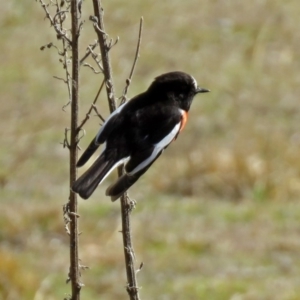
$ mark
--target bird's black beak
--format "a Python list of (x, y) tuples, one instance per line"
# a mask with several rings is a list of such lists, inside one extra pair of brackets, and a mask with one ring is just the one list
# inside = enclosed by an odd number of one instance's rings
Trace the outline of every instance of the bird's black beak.
[(204, 88), (198, 87), (196, 91), (196, 93), (203, 93), (210, 92), (210, 90)]

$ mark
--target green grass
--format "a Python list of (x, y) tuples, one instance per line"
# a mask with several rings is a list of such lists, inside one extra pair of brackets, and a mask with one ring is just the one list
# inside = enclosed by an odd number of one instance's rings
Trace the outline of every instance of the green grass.
[[(211, 93), (195, 98), (187, 128), (177, 140), (129, 192), (137, 202), (137, 207), (132, 216), (134, 242), (137, 264), (144, 261), (144, 266), (138, 277), (142, 299), (277, 300), (297, 300), (300, 293), (299, 271), (300, 251), (299, 233), (300, 203), (299, 120), (300, 42), (298, 33), (300, 8), (296, 0), (283, 1), (276, 0), (247, 2), (235, 1), (164, 1), (153, 4), (153, 1), (119, 1), (104, 1), (106, 28), (112, 38), (120, 37), (120, 42), (111, 52), (117, 96), (120, 96), (131, 67), (136, 45), (139, 17), (144, 16), (144, 31), (140, 58), (128, 95), (132, 96), (144, 90), (156, 75), (172, 70), (183, 70), (192, 74), (202, 86), (210, 89)], [(40, 46), (55, 40), (55, 35), (37, 2), (28, 1), (8, 1), (2, 4), (1, 24), (0, 91), (0, 123), (1, 127), (0, 172), (1, 205), (0, 218), (0, 299), (63, 299), (70, 291), (70, 286), (65, 284), (69, 266), (68, 257), (69, 247), (62, 216), (62, 207), (68, 200), (68, 152), (60, 144), (64, 137), (64, 128), (69, 126), (69, 107), (65, 113), (61, 108), (68, 101), (65, 86), (51, 76), (64, 76), (54, 49), (39, 50)], [(91, 269), (82, 272), (82, 299), (126, 299), (124, 265), (120, 231), (119, 203), (112, 203), (104, 197), (105, 183), (89, 201), (80, 201), (80, 260)], [(84, 117), (97, 90), (101, 79), (86, 69), (82, 69), (81, 105), (80, 118)], [(84, 1), (83, 17), (86, 21), (82, 33), (82, 53), (95, 36), (88, 18), (92, 13), (90, 1)], [(80, 146), (85, 147), (99, 126), (98, 118), (92, 118), (85, 127), (87, 134)], [(108, 111), (103, 94), (97, 108), (107, 117)]]

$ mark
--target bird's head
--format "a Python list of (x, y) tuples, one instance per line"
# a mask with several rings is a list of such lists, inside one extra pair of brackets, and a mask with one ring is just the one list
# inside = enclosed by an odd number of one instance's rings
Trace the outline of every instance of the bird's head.
[(183, 109), (187, 111), (189, 110), (191, 103), (195, 95), (199, 93), (204, 93), (209, 92), (209, 90), (198, 86), (197, 82), (194, 77), (186, 73), (180, 71), (176, 71), (163, 74), (157, 77), (156, 77), (154, 81), (149, 88), (149, 92), (150, 91), (155, 94), (155, 95), (159, 101), (169, 101)]

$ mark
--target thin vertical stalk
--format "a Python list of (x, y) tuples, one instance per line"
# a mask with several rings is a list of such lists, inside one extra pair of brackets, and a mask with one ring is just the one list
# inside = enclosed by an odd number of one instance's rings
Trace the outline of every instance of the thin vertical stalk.
[[(130, 217), (131, 207), (128, 201), (127, 193), (124, 193), (121, 197), (120, 201), (121, 205), (122, 231), (124, 250), (125, 263), (127, 278), (127, 291), (129, 296), (131, 300), (140, 300), (139, 296), (136, 275), (134, 264), (134, 253), (131, 238), (131, 232)], [(100, 0), (93, 0), (94, 9), (96, 20), (94, 24), (95, 29), (97, 33), (99, 42), (102, 59), (103, 69), (105, 80), (109, 106), (111, 113), (115, 110), (117, 106), (114, 94), (114, 90), (111, 66), (110, 62), (109, 53), (110, 48), (107, 42), (107, 35), (105, 31), (103, 17), (103, 9)], [(118, 173), (120, 177), (123, 173), (123, 167), (118, 167)]]
[(116, 103), (115, 96), (112, 74), (112, 70), (110, 62), (109, 53), (109, 47), (106, 41), (106, 35), (104, 27), (103, 14), (103, 9), (100, 0), (93, 0), (94, 11), (98, 21), (94, 24), (96, 32), (97, 33), (100, 46), (100, 49), (102, 60), (103, 69), (105, 81), (107, 95), (108, 97), (108, 101), (110, 112), (112, 112), (116, 109), (117, 105)]
[[(79, 20), (78, 7), (78, 0), (72, 0), (71, 5), (72, 40), (72, 64), (71, 107), (71, 116), (70, 151), (70, 187), (76, 179), (77, 175), (76, 163), (78, 154), (77, 145), (78, 110), (79, 90), (79, 48), (78, 50), (79, 29), (78, 18)], [(70, 229), (70, 277), (72, 288), (71, 300), (79, 300), (81, 287), (78, 253), (78, 218), (77, 195), (70, 190), (69, 205)]]

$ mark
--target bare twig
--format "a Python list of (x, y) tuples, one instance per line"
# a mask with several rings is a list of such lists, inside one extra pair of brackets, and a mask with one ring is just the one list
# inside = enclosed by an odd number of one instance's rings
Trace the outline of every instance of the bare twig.
[(65, 79), (54, 75), (53, 78), (55, 78), (55, 79), (63, 81), (66, 85), (67, 84), (67, 80)]
[(109, 49), (109, 50), (116, 45), (119, 41), (119, 37), (118, 36), (114, 42), (113, 39), (110, 39), (110, 41), (108, 45)]
[[(63, 57), (63, 64), (65, 71), (66, 76), (66, 80), (65, 82), (67, 86), (69, 98), (69, 100), (67, 104), (63, 106), (63, 110), (64, 110), (66, 106), (70, 103), (71, 99), (71, 78), (68, 66), (69, 66), (68, 62), (69, 60), (68, 55), (68, 51), (67, 51), (70, 46), (69, 42), (64, 39), (62, 39), (63, 48), (64, 50), (62, 54), (61, 54)], [(59, 9), (61, 9), (61, 8), (58, 2), (58, 0), (56, 0), (57, 13), (56, 14), (53, 18), (53, 20), (55, 20), (57, 15), (58, 17), (58, 23), (60, 28), (58, 29), (62, 30), (63, 28), (63, 22), (65, 21), (66, 17), (66, 13), (70, 11), (68, 9), (63, 11)]]
[(64, 139), (62, 143), (61, 143), (63, 146), (63, 148), (67, 148), (70, 149), (70, 144), (68, 138), (68, 133), (70, 130), (69, 128), (65, 128), (64, 135)]
[[(90, 46), (88, 47), (90, 54), (91, 52), (91, 55), (94, 60), (98, 66), (100, 70), (100, 72), (98, 72), (98, 73), (102, 72), (100, 73), (103, 73), (103, 67), (100, 62), (101, 60), (98, 59), (99, 55), (100, 54), (95, 53), (91, 47)], [(95, 73), (96, 72), (94, 68), (92, 67), (90, 68), (94, 69)]]
[(144, 265), (144, 264), (142, 261), (139, 267), (136, 271), (136, 273), (140, 272), (142, 269)]
[(80, 65), (82, 65), (84, 62), (92, 52), (89, 50), (94, 50), (98, 44), (98, 41), (94, 41), (96, 42), (92, 44), (87, 47), (87, 49), (86, 53), (82, 58), (80, 61)]
[[(53, 0), (46, 4), (43, 0), (39, 0), (40, 3), (45, 12), (47, 20), (48, 18), (51, 25), (54, 29), (57, 35), (57, 39), (62, 41), (63, 50), (61, 51), (56, 45), (52, 43), (47, 44), (39, 49), (44, 50), (46, 46), (48, 48), (55, 47), (59, 55), (64, 57), (58, 60), (62, 63), (64, 70), (65, 68), (65, 72), (66, 80), (55, 76), (54, 78), (61, 80), (67, 85), (68, 92), (69, 98), (68, 102), (63, 106), (63, 110), (70, 104), (71, 100), (71, 77), (69, 69), (69, 62), (70, 60), (68, 56), (68, 52), (72, 47), (72, 42), (67, 35), (67, 30), (63, 28), (63, 24), (67, 17), (67, 13), (70, 13), (70, 4), (68, 3), (65, 10), (61, 10), (62, 6), (57, 0)], [(55, 8), (57, 13), (52, 17), (47, 7), (51, 6)]]
[(41, 49), (42, 51), (46, 48), (54, 48), (56, 49), (58, 54), (61, 56), (65, 55), (64, 54), (64, 51), (67, 51), (65, 50), (61, 51), (56, 45), (51, 42), (47, 44), (40, 47), (40, 51)]
[(98, 71), (92, 66), (88, 63), (84, 63), (83, 66), (90, 68), (93, 72), (95, 74), (103, 73), (100, 71)]
[(50, 12), (49, 12), (47, 7), (49, 6), (42, 1), (44, 0), (39, 0), (40, 3), (45, 12), (47, 20), (48, 19), (49, 19), (51, 26), (55, 29), (58, 38), (61, 38), (67, 41), (70, 46), (72, 43), (72, 42), (68, 37), (66, 33), (66, 31), (62, 30), (51, 16)]
[(123, 94), (121, 98), (121, 103), (122, 105), (125, 101), (126, 103), (126, 97), (133, 75), (137, 61), (139, 57), (140, 48), (142, 37), (143, 21), (143, 17), (141, 17), (140, 20), (139, 32), (137, 46), (135, 55), (133, 63), (128, 79), (126, 79), (126, 84), (124, 89)]
[(105, 81), (103, 80), (101, 85), (94, 100), (93, 101), (89, 110), (86, 115), (86, 116), (81, 123), (77, 129), (77, 132), (79, 132), (85, 124), (90, 117), (92, 110), (95, 110), (97, 114), (103, 122), (105, 121), (104, 119), (98, 112), (95, 105), (98, 99), (102, 89)]
[(93, 106), (93, 108), (97, 116), (104, 122), (105, 122), (105, 120), (102, 116), (98, 111), (96, 106)]
[(69, 224), (71, 220), (70, 219), (68, 213), (69, 209), (68, 205), (70, 204), (68, 202), (67, 204), (63, 205), (63, 215), (65, 226), (65, 230), (68, 235), (70, 235)]

